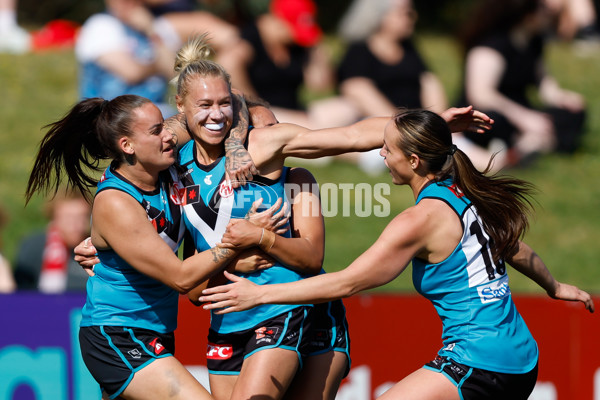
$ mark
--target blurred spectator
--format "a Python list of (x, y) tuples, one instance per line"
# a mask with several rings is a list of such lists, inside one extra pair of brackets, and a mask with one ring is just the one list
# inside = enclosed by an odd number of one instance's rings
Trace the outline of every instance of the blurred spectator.
[[(0, 237), (0, 293), (11, 293), (16, 289), (16, 285), (13, 276), (13, 272), (9, 262), (2, 254), (1, 249), (2, 249), (1, 236)], [(4, 210), (0, 207), (0, 233), (2, 232), (8, 218)]]
[(105, 0), (106, 12), (92, 15), (83, 25), (76, 43), (75, 53), (80, 66), (79, 88), (81, 98), (101, 97), (109, 100), (121, 94), (135, 94), (148, 98), (159, 106), (165, 118), (174, 114), (176, 109), (167, 102), (168, 92), (168, 83), (173, 74), (173, 64), (176, 52), (181, 42), (179, 36), (166, 21), (160, 18), (154, 18), (145, 5), (144, 0)]
[(236, 45), (216, 52), (218, 60), (231, 75), (233, 86), (251, 97), (259, 97), (267, 101), (279, 121), (294, 123), (311, 128), (341, 125), (345, 122), (332, 121), (332, 116), (345, 114), (337, 112), (330, 112), (335, 105), (336, 99), (327, 99), (310, 104), (307, 110), (302, 101), (301, 92), (304, 88), (314, 95), (330, 94), (335, 87), (334, 71), (329, 52), (321, 41), (322, 31), (315, 21), (317, 10), (315, 3), (311, 0), (271, 0), (268, 11), (259, 15), (240, 29), (242, 40)]
[[(340, 36), (349, 43), (347, 50), (339, 66), (339, 87), (341, 95), (352, 103), (356, 112), (355, 119), (384, 115), (393, 115), (398, 107), (415, 108), (426, 108), (439, 114), (447, 108), (447, 98), (440, 80), (430, 71), (412, 40), (417, 19), (417, 15), (411, 0), (354, 0), (349, 9), (340, 22)], [(359, 154), (359, 165), (367, 172), (376, 173), (385, 169), (385, 165), (377, 151)]]
[(22, 53), (27, 52), (30, 48), (30, 34), (18, 25), (17, 20), (17, 15), (16, 11), (17, 5), (17, 0), (0, 0), (0, 52), (17, 53)]
[(558, 36), (563, 39), (568, 40), (578, 39), (579, 40), (596, 40), (600, 39), (600, 33), (597, 21), (597, 12), (596, 5), (593, 0), (548, 0), (548, 7), (554, 12), (557, 17), (557, 24), (556, 28)]
[(553, 16), (545, 0), (485, 0), (477, 3), (477, 7), (464, 23), (461, 38), (465, 53), (464, 85), (459, 105), (471, 104), (494, 119), (495, 123), (489, 135), (464, 134), (471, 142), (466, 148), (459, 145), (468, 155), (473, 144), (484, 150), (495, 151), (499, 148), (511, 150), (496, 160), (496, 169), (517, 162), (524, 162), (539, 153), (557, 151), (570, 153), (577, 149), (584, 126), (585, 110), (584, 100), (580, 94), (561, 88), (555, 79), (546, 72), (543, 59), (544, 33), (548, 32)]
[(20, 244), (16, 258), (14, 272), (15, 279), (19, 290), (38, 290), (44, 293), (61, 293), (67, 291), (84, 291), (88, 275), (74, 260), (73, 249), (90, 234), (90, 219), (91, 207), (84, 197), (76, 191), (61, 191), (47, 203), (46, 209), (49, 219), (49, 223), (45, 231), (33, 234), (25, 238)]
[(239, 31), (237, 27), (220, 18), (208, 11), (204, 11), (198, 10), (198, 2), (193, 0), (143, 0), (145, 4), (154, 16), (160, 19), (159, 29), (164, 29), (177, 34), (179, 38), (179, 43), (175, 46), (178, 50), (182, 43), (186, 41), (193, 36), (204, 33), (208, 33), (211, 46), (217, 53), (223, 49), (233, 45), (239, 40)]

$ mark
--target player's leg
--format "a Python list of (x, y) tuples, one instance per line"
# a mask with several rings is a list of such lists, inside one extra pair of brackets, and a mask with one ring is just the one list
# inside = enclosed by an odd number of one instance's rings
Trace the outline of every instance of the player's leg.
[(215, 400), (229, 400), (238, 377), (238, 375), (229, 375), (209, 374), (209, 379), (211, 394)]
[(271, 348), (258, 351), (245, 359), (243, 366), (232, 393), (231, 400), (241, 399), (246, 400), (252, 397), (259, 399), (270, 400), (274, 400), (281, 399), (288, 388), (299, 367), (299, 361), (298, 354), (294, 351), (281, 348)]
[(168, 357), (157, 359), (135, 373), (132, 379), (120, 396), (125, 399), (171, 399), (175, 400), (180, 399), (186, 399), (211, 400), (212, 398), (208, 392), (187, 370), (175, 357)]
[(341, 382), (348, 368), (348, 358), (345, 353), (334, 351), (312, 356), (307, 357), (304, 361), (302, 369), (296, 375), (285, 396), (285, 400), (303, 400), (307, 399), (316, 400), (334, 400)]
[(393, 400), (397, 399), (410, 400), (460, 400), (457, 386), (441, 373), (422, 368), (407, 376), (391, 388), (378, 398), (380, 400)]

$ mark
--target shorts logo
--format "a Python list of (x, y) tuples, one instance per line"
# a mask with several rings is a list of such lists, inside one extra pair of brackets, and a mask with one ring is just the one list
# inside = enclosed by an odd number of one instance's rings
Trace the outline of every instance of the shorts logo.
[(158, 355), (165, 349), (163, 345), (158, 341), (158, 338), (154, 338), (150, 343), (150, 346), (152, 346), (156, 355)]
[(274, 341), (274, 337), (278, 334), (278, 328), (274, 328), (262, 327), (255, 330), (257, 343), (264, 342), (270, 343), (270, 342)]
[(208, 343), (207, 348), (207, 353), (206, 355), (207, 359), (218, 360), (223, 360), (231, 358), (233, 354), (233, 350), (232, 345), (228, 344), (218, 344)]
[(128, 352), (133, 359), (140, 359), (142, 354), (141, 353), (137, 348), (129, 351)]

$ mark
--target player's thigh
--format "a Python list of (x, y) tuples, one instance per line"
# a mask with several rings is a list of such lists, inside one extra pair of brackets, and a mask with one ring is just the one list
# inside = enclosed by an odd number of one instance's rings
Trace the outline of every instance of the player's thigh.
[(285, 400), (334, 400), (342, 380), (346, 373), (348, 366), (348, 358), (345, 353), (334, 351), (329, 352), (305, 358), (302, 368), (296, 375), (292, 383), (285, 396)]
[(288, 388), (299, 367), (299, 361), (297, 353), (291, 350), (279, 348), (272, 348), (270, 349), (264, 349), (256, 352), (244, 360), (243, 366), (232, 393), (231, 400), (254, 398), (267, 400), (276, 400), (281, 399)]
[(230, 400), (232, 392), (237, 380), (238, 376), (237, 374), (233, 375), (213, 374), (209, 374), (210, 391), (212, 396), (216, 400)]
[(182, 399), (212, 400), (208, 392), (187, 370), (175, 357), (171, 356), (155, 360), (151, 363), (135, 373), (132, 380), (120, 396), (125, 399), (137, 400), (138, 399), (171, 399), (175, 400)]
[(460, 400), (460, 398), (457, 387), (446, 377), (441, 373), (422, 368), (409, 375), (393, 386), (381, 396), (377, 399), (382, 400), (394, 400), (398, 399), (407, 400)]

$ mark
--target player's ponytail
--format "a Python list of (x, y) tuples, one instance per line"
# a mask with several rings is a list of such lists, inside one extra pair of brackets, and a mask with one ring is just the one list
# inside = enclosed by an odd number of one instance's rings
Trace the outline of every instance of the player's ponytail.
[(105, 159), (113, 159), (120, 163), (125, 159), (117, 144), (118, 136), (129, 136), (132, 110), (151, 101), (142, 97), (131, 95), (124, 95), (109, 101), (99, 98), (85, 99), (76, 104), (63, 118), (44, 127), (48, 130), (42, 140), (29, 178), (25, 195), (27, 203), (36, 192), (56, 194), (64, 178), (67, 182), (67, 188), (74, 188), (88, 197), (92, 189), (97, 183), (96, 177), (103, 167), (99, 163)]
[(485, 229), (493, 242), (492, 251), (495, 261), (513, 256), (518, 246), (518, 241), (528, 228), (528, 217), (533, 209), (530, 197), (534, 190), (534, 186), (528, 182), (511, 177), (498, 175), (488, 176), (487, 171), (481, 172), (474, 167), (468, 156), (453, 144), (451, 132), (443, 118), (432, 112), (425, 110), (402, 110), (395, 115), (394, 121), (399, 133), (397, 144), (407, 157), (415, 153), (423, 160), (429, 172), (435, 174), (435, 181), (443, 181), (450, 178), (475, 206), (482, 220)]

